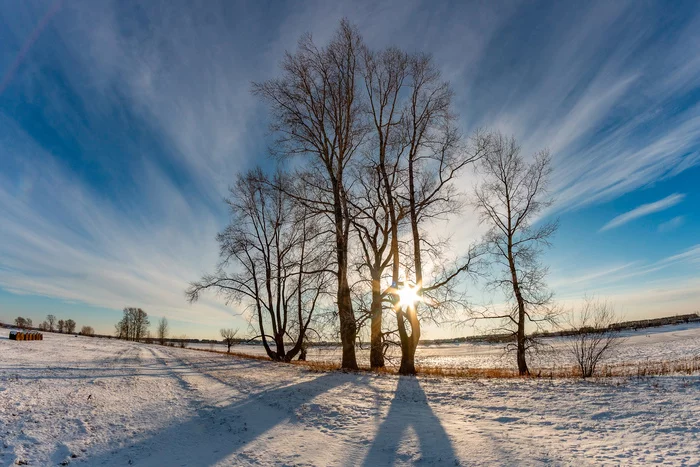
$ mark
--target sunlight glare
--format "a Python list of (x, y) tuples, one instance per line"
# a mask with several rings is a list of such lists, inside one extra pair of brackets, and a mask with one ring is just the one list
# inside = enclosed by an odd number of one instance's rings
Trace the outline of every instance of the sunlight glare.
[(411, 307), (422, 300), (418, 293), (418, 287), (409, 284), (398, 289), (399, 301), (400, 306), (405, 307)]

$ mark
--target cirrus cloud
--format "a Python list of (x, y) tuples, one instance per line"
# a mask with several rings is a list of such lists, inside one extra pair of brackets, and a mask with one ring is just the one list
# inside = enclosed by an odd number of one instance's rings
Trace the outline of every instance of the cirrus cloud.
[(603, 226), (598, 232), (602, 232), (619, 227), (632, 221), (639, 218), (668, 209), (680, 203), (685, 198), (685, 194), (672, 194), (658, 201), (651, 203), (641, 205), (629, 211), (614, 218)]

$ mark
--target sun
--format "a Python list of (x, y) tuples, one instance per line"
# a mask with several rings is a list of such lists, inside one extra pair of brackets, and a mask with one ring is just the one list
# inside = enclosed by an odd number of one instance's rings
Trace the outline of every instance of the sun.
[(398, 289), (399, 303), (400, 307), (411, 307), (422, 300), (421, 296), (418, 293), (418, 287), (411, 284), (406, 284), (408, 285), (403, 286)]

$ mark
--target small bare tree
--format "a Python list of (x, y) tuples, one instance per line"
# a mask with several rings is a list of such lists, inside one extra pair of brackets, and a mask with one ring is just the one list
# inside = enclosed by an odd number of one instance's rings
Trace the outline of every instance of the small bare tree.
[(82, 326), (80, 333), (81, 335), (90, 336), (94, 336), (95, 333), (93, 328), (90, 326)]
[(69, 319), (65, 321), (65, 326), (66, 332), (71, 334), (75, 332), (76, 327), (76, 323), (74, 320), (70, 319)]
[(574, 357), (583, 378), (591, 377), (595, 372), (596, 368), (601, 361), (611, 356), (624, 341), (619, 335), (619, 331), (610, 326), (615, 323), (615, 310), (609, 302), (587, 297), (579, 313), (571, 312), (570, 323), (574, 334), (568, 343), (570, 352)]
[(238, 329), (228, 328), (221, 328), (220, 333), (223, 338), (224, 342), (227, 346), (227, 352), (230, 353), (231, 347), (235, 342), (235, 338), (238, 332)]
[(480, 215), (480, 222), (490, 227), (484, 238), (484, 244), (495, 266), (491, 278), (491, 285), (502, 290), (513, 306), (510, 310), (484, 313), (481, 318), (497, 318), (505, 321), (505, 327), (515, 335), (518, 371), (520, 375), (529, 374), (526, 358), (527, 351), (533, 348), (535, 341), (526, 335), (526, 322), (536, 325), (554, 321), (556, 313), (551, 305), (553, 294), (546, 288), (545, 277), (549, 269), (538, 260), (543, 246), (550, 246), (550, 239), (556, 230), (558, 222), (538, 222), (538, 217), (551, 202), (546, 189), (551, 171), (549, 151), (540, 151), (529, 164), (520, 154), (520, 148), (515, 139), (498, 134), (488, 135), (488, 148), (478, 167), (485, 178), (475, 191), (475, 206)]
[(157, 334), (159, 341), (160, 345), (165, 345), (165, 341), (168, 336), (169, 332), (169, 324), (166, 318), (162, 317), (158, 323), (157, 330)]
[(57, 320), (55, 316), (56, 315), (50, 314), (46, 316), (46, 322), (47, 320), (49, 326), (47, 330), (52, 332), (55, 330), (55, 326)]
[(58, 320), (57, 325), (57, 329), (59, 333), (63, 333), (65, 329), (66, 325), (65, 321), (61, 319), (62, 320)]

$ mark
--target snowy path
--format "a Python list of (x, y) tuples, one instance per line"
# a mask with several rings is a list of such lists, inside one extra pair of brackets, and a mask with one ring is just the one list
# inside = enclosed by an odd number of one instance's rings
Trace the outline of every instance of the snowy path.
[(228, 357), (210, 353), (89, 338), (48, 335), (45, 341), (13, 342), (0, 335), (0, 464), (57, 465), (61, 463), (88, 465), (374, 465), (421, 463), (439, 465), (640, 464), (699, 465), (700, 457), (700, 377), (673, 377), (622, 381), (620, 385), (609, 383), (583, 383), (578, 381), (418, 379), (366, 374), (316, 373), (297, 367)]

